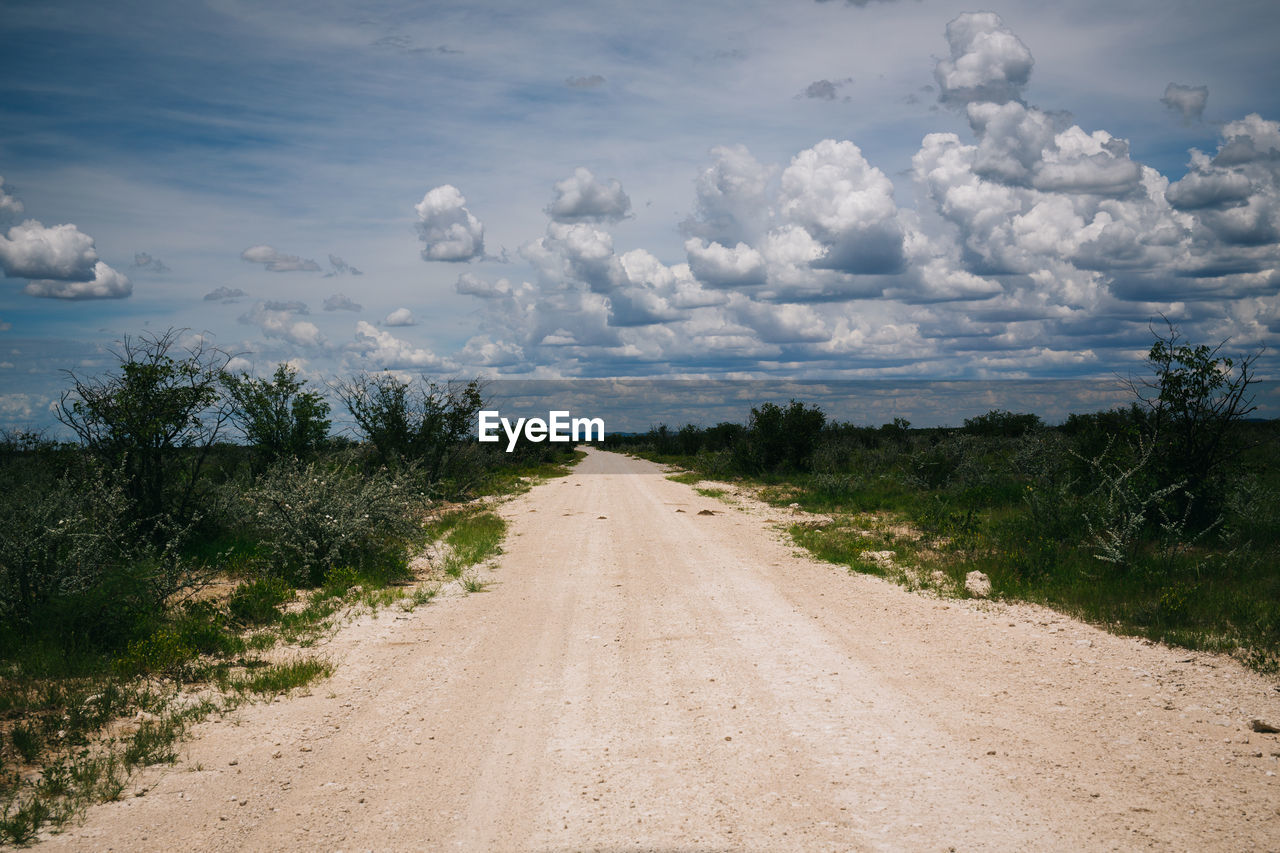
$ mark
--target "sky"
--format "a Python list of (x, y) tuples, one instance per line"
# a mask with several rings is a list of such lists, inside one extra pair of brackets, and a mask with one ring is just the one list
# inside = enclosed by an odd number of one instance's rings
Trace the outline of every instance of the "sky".
[[(1087, 391), (1145, 371), (1145, 354), (1167, 319), (1189, 340), (1260, 355), (1257, 375), (1275, 381), (1280, 365), (1280, 4), (1250, 0), (1010, 0), (985, 8), (943, 0), (705, 0), (701, 2), (249, 2), (0, 2), (0, 428), (45, 427), (69, 377), (109, 371), (113, 341), (177, 328), (234, 354), (231, 368), (265, 376), (286, 360), (317, 387), (359, 373), (524, 379), (621, 377), (977, 383), (1056, 381), (1083, 410), (1099, 407)], [(951, 393), (923, 418), (957, 424), (983, 396)], [(1280, 394), (1263, 384), (1259, 413), (1280, 417)]]

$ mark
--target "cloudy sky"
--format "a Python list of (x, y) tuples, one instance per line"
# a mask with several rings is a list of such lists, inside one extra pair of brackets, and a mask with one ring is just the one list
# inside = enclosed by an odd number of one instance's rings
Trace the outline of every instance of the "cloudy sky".
[(986, 10), (948, 0), (729, 0), (628, 2), (151, 2), (0, 2), (0, 427), (44, 423), (70, 369), (92, 375), (111, 364), (103, 349), (123, 335), (185, 327), (240, 355), (234, 366), (265, 374), (287, 359), (316, 381), (385, 369), (436, 376), (837, 378), (899, 380), (1099, 379), (1138, 370), (1162, 314), (1193, 339), (1245, 352), (1270, 344), (1261, 373), (1277, 376), (1280, 304), (1280, 6), (1270, 0), (1009, 0)]

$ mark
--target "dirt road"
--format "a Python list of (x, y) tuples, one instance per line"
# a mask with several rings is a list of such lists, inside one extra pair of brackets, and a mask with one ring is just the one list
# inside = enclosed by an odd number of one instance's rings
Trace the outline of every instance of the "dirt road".
[(1280, 849), (1280, 736), (1249, 731), (1252, 717), (1280, 721), (1280, 691), (1227, 659), (1120, 639), (1040, 608), (928, 598), (800, 556), (767, 521), (786, 513), (735, 509), (664, 478), (654, 465), (593, 451), (572, 476), (547, 483), (501, 509), (512, 523), (504, 554), (484, 593), (443, 598), (408, 615), (387, 611), (342, 630), (326, 648), (339, 669), (310, 695), (254, 706), (200, 726), (177, 767), (148, 771), (136, 784), (147, 792), (92, 809), (86, 823), (44, 843), (47, 849), (177, 850), (304, 849), (615, 850)]

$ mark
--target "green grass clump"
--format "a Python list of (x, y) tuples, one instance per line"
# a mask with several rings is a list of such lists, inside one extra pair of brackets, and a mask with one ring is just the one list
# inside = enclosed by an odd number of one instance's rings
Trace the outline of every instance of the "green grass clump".
[(307, 685), (320, 678), (328, 677), (334, 671), (331, 663), (321, 658), (307, 657), (283, 663), (269, 665), (247, 676), (232, 682), (232, 687), (241, 692), (270, 696), (288, 692)]

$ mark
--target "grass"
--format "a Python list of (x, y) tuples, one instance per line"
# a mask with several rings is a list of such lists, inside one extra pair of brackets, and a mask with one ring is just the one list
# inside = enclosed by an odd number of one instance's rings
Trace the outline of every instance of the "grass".
[[(790, 538), (818, 558), (858, 572), (881, 576), (914, 589), (929, 588), (946, 595), (965, 596), (964, 575), (977, 569), (990, 577), (994, 597), (1039, 603), (1110, 630), (1187, 648), (1228, 653), (1262, 673), (1280, 673), (1280, 575), (1275, 569), (1280, 553), (1280, 467), (1274, 463), (1277, 438), (1261, 441), (1242, 459), (1232, 487), (1245, 496), (1224, 509), (1224, 522), (1199, 540), (1191, 530), (1164, 543), (1156, 525), (1150, 526), (1128, 565), (1120, 566), (1097, 559), (1077, 505), (1068, 501), (1060, 519), (1046, 516), (1036, 470), (1018, 474), (1007, 456), (1016, 445), (979, 447), (982, 456), (964, 458), (968, 473), (931, 485), (911, 475), (911, 452), (853, 462), (845, 473), (770, 475), (735, 478), (772, 506), (801, 508), (829, 519), (791, 526)], [(667, 478), (692, 485), (706, 479), (697, 459), (663, 456), (661, 462), (693, 468)], [(887, 561), (867, 553), (892, 551)]]
[(241, 693), (249, 693), (267, 696), (274, 696), (303, 687), (318, 679), (327, 677), (333, 673), (333, 665), (325, 659), (314, 657), (304, 657), (282, 663), (272, 664), (233, 681), (232, 688)]
[(573, 467), (586, 456), (585, 451), (575, 450), (562, 460), (527, 463), (499, 469), (487, 475), (481, 484), (471, 493), (475, 496), (502, 495), (516, 495), (526, 493), (539, 483), (551, 479), (566, 476), (571, 473)]
[(442, 543), (445, 547), (443, 564), (439, 568), (445, 575), (462, 580), (465, 571), (471, 567), (482, 563), (500, 553), (502, 542), (506, 532), (506, 521), (491, 511), (469, 507), (446, 513), (430, 521), (424, 528), (429, 541)]
[[(381, 571), (372, 576), (348, 571), (333, 572), (324, 586), (302, 595), (271, 583), (251, 582), (236, 589), (220, 607), (208, 602), (178, 608), (172, 619), (118, 657), (81, 662), (72, 672), (35, 646), (0, 673), (0, 844), (28, 845), (47, 827), (57, 828), (94, 803), (119, 798), (137, 768), (175, 760), (177, 744), (192, 723), (215, 713), (226, 713), (245, 701), (287, 693), (331, 675), (334, 665), (321, 657), (301, 655), (274, 663), (257, 655), (283, 645), (305, 649), (336, 629), (338, 616), (356, 607), (413, 609), (430, 601), (439, 591), (434, 585), (393, 585)], [(120, 721), (138, 718), (136, 726)]]

